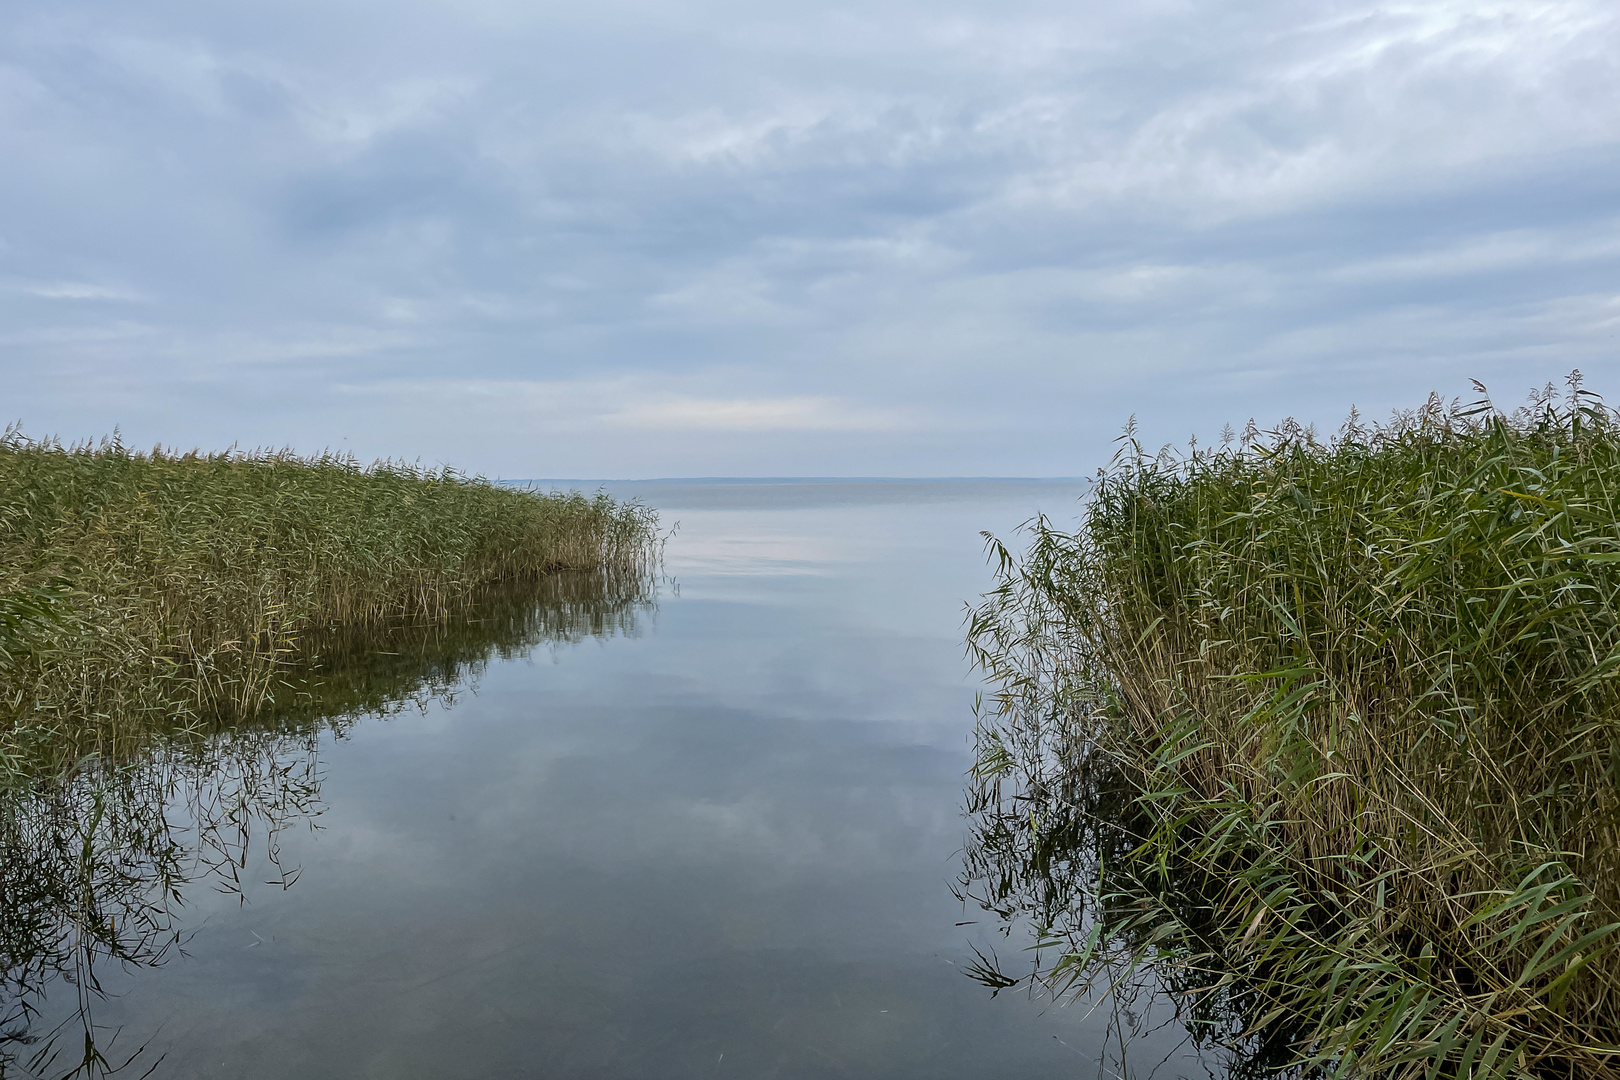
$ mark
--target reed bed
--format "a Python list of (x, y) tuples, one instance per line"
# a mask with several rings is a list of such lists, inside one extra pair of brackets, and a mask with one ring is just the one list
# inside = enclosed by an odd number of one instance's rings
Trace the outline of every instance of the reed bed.
[(68, 764), (145, 718), (168, 727), (179, 718), (252, 715), (274, 699), (283, 674), (337, 634), (446, 617), (466, 608), (481, 593), (569, 568), (640, 575), (652, 557), (657, 519), (648, 509), (598, 496), (518, 491), (459, 474), (385, 462), (367, 466), (336, 454), (132, 452), (115, 440), (79, 447), (27, 440), (13, 427), (0, 440), (0, 777), (38, 773), (43, 752)]
[[(994, 684), (979, 723), (972, 840), (963, 892), (1007, 916), (1033, 919), (1039, 960), (1030, 978), (1057, 993), (1121, 991), (1149, 968), (1194, 1026), (1222, 1017), (1227, 1036), (1250, 1045), (1249, 1073), (1388, 1077), (1620, 1077), (1620, 416), (1581, 388), (1577, 372), (1562, 397), (1549, 388), (1509, 415), (1481, 395), (1469, 406), (1440, 401), (1369, 427), (1353, 417), (1329, 440), (1289, 422), (1263, 435), (1252, 427), (1219, 447), (1148, 457), (1128, 434), (1112, 468), (1100, 474), (1076, 532), (1039, 520), (1021, 558), (992, 540), (999, 585), (970, 616), (970, 651)], [(986, 966), (986, 981), (1015, 982)]]
[(445, 701), (476, 685), (490, 662), (597, 638), (634, 634), (655, 605), (652, 575), (582, 571), (557, 573), (481, 591), (467, 608), (444, 619), (404, 621), (363, 631), (350, 628), (323, 644), (319, 657), (280, 676), (274, 701), (254, 716), (200, 731), (181, 716), (165, 729), (150, 723), (119, 727), (96, 756), (0, 788), (0, 1077), (93, 1077), (114, 1074), (139, 1048), (117, 1044), (116, 1032), (95, 1024), (100, 970), (161, 966), (183, 946), (185, 901), (202, 888), (242, 895), (245, 868), (255, 864), (285, 888), (296, 882), (300, 868), (281, 862), (279, 837), (323, 813), (321, 749), (328, 736), (350, 731), (362, 717), (383, 717)]

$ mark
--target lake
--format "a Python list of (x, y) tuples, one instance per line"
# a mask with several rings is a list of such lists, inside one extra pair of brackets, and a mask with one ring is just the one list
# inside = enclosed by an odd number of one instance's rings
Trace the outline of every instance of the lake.
[[(1015, 968), (1027, 940), (953, 895), (966, 831), (962, 808), (976, 680), (963, 658), (963, 606), (990, 584), (980, 530), (1007, 536), (1036, 512), (1072, 521), (1083, 481), (688, 481), (604, 484), (658, 508), (665, 529), (675, 526), (654, 592), (563, 582), (481, 638), (410, 642), (346, 661), (352, 701), (393, 704), (324, 723), (290, 719), (123, 770), (117, 792), (13, 805), (5, 900), (11, 933), (38, 935), (31, 985), (10, 985), (6, 1075), (65, 1075), (81, 1059), (86, 1014), (107, 1064), (158, 1077), (1058, 1077), (1112, 1075), (1120, 1060), (1109, 1012), (990, 990), (965, 976), (977, 950)], [(1207, 1075), (1173, 1025), (1128, 1047), (1131, 1075)], [(82, 904), (60, 885), (94, 861), (99, 906)], [(105, 930), (123, 958), (73, 944)], [(31, 902), (58, 921), (21, 919)]]

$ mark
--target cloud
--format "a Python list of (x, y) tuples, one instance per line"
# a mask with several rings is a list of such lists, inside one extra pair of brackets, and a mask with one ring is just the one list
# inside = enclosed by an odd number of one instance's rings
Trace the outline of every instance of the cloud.
[(1615, 260), (1620, 257), (1620, 219), (1586, 222), (1581, 229), (1523, 229), (1477, 235), (1432, 249), (1356, 262), (1334, 273), (1336, 278), (1350, 282), (1420, 280), (1519, 271), (1542, 267)]
[(134, 302), (145, 299), (140, 293), (131, 289), (80, 282), (57, 282), (22, 286), (20, 291), (39, 298), (55, 300), (96, 300)]
[(652, 388), (645, 384), (662, 380), (644, 377), (552, 382), (522, 380), (389, 380), (368, 384), (339, 384), (333, 390), (352, 399), (437, 406), (448, 410), (469, 404), (499, 416), (528, 420), (561, 430), (600, 427), (622, 431), (672, 432), (899, 432), (924, 426), (913, 410), (876, 408), (830, 396), (720, 398)]
[(459, 456), (466, 467), (533, 475), (534, 424), (569, 434), (569, 454), (626, 473), (1084, 473), (1127, 414), (1177, 439), (1253, 413), (1333, 420), (1353, 401), (1372, 412), (1480, 377), (1496, 385), (1538, 382), (1580, 363), (1597, 389), (1618, 375), (1611, 336), (1620, 140), (1620, 13), (1598, 0), (1259, 3), (1226, 11), (1197, 5), (881, 0), (855, 8), (701, 0), (678, 9), (631, 0), (561, 10), (498, 0), (380, 7), (247, 4), (228, 14), (176, 0), (149, 5), (23, 0), (0, 16), (0, 302), (9, 400), (34, 427), (90, 433), (113, 424), (164, 442), (361, 440), (360, 453)]
[(795, 431), (802, 432), (897, 431), (919, 426), (900, 410), (876, 409), (825, 396), (766, 399), (727, 399), (673, 398), (636, 403), (609, 414), (608, 421), (614, 425), (643, 430), (689, 430), (735, 432)]
[(367, 87), (359, 94), (305, 87), (300, 88), (299, 110), (309, 131), (320, 141), (359, 147), (387, 134), (437, 124), (475, 96), (478, 86), (477, 80), (468, 77), (403, 78), (375, 88)]

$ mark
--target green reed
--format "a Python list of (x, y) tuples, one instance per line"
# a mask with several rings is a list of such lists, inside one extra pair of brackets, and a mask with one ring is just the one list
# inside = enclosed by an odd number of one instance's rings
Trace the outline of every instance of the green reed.
[[(1439, 401), (1371, 428), (1353, 418), (1328, 441), (1291, 423), (1211, 449), (1146, 457), (1129, 437), (1113, 468), (1100, 475), (1078, 530), (1067, 534), (1040, 520), (1022, 559), (994, 543), (1000, 582), (970, 617), (970, 649), (996, 686), (981, 720), (968, 891), (990, 907), (1033, 917), (1045, 961), (1035, 977), (1058, 992), (1122, 985), (1148, 964), (1197, 1020), (1225, 1008), (1227, 1026), (1252, 1044), (1286, 1043), (1285, 1063), (1300, 1075), (1423, 1077), (1620, 1077), (1620, 417), (1580, 387), (1578, 372), (1561, 401), (1549, 389), (1509, 416), (1483, 398), (1465, 408)], [(1126, 793), (1099, 817), (1095, 777), (1122, 777)], [(1077, 855), (1074, 836), (1112, 835), (1092, 856)]]
[(301, 871), (281, 859), (280, 836), (323, 813), (321, 748), (329, 735), (347, 733), (365, 717), (381, 718), (443, 702), (476, 685), (491, 660), (634, 632), (654, 606), (655, 578), (649, 573), (580, 571), (555, 573), (483, 590), (447, 619), (397, 621), (367, 629), (345, 627), (324, 636), (315, 655), (277, 675), (274, 698), (252, 716), (220, 717), (209, 726), (183, 715), (104, 731), (100, 752), (65, 769), (45, 769), (0, 786), (0, 1076), (98, 1077), (119, 1073), (133, 1056), (144, 1073), (150, 1056), (94, 1021), (101, 1001), (97, 971), (160, 967), (184, 945), (187, 899), (204, 887), (245, 897), (243, 875), (251, 864), (269, 873), (265, 882), (291, 888)]
[(72, 447), (29, 441), (11, 428), (0, 443), (0, 777), (33, 771), (46, 748), (66, 765), (146, 717), (167, 726), (178, 716), (251, 715), (274, 699), (281, 676), (341, 629), (364, 630), (403, 620), (439, 620), (463, 609), (482, 591), (571, 568), (640, 574), (651, 556), (657, 522), (649, 509), (599, 496), (519, 491), (455, 473), (384, 462), (368, 466), (336, 454), (131, 452), (116, 441)]

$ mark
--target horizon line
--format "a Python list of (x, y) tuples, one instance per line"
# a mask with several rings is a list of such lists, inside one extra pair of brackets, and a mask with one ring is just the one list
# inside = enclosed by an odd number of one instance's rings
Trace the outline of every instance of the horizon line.
[(706, 475), (702, 476), (619, 477), (497, 477), (495, 483), (527, 483), (546, 482), (569, 483), (683, 483), (703, 482), (720, 483), (819, 483), (832, 482), (855, 483), (890, 482), (992, 481), (999, 482), (1076, 482), (1092, 479), (1084, 476), (949, 475), (907, 476), (865, 475), (743, 476)]

